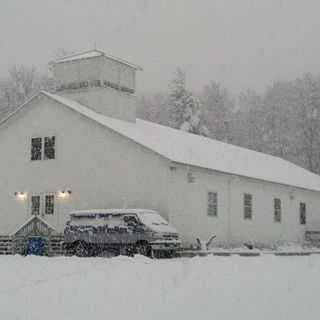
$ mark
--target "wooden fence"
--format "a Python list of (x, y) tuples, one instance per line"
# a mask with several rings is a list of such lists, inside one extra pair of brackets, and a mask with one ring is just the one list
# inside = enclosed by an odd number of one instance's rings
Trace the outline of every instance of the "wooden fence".
[(10, 236), (0, 236), (0, 255), (6, 255), (11, 254), (13, 253), (12, 246), (12, 240)]
[[(0, 255), (18, 254), (25, 255), (26, 253), (27, 246), (29, 239), (28, 237), (4, 236), (0, 236)], [(63, 234), (56, 234), (49, 237), (43, 237), (44, 243), (44, 255), (49, 256), (57, 256), (64, 255), (65, 253), (63, 246), (64, 237)]]

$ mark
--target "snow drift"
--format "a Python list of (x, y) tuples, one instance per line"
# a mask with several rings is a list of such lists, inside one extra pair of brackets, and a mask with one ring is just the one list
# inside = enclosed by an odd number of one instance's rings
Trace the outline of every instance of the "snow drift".
[(92, 319), (176, 319), (220, 319), (260, 319), (319, 319), (320, 307), (318, 294), (320, 287), (320, 256), (296, 257), (276, 257), (272, 255), (264, 255), (256, 258), (241, 257), (237, 256), (163, 260), (152, 260), (139, 256), (134, 258), (122, 257), (109, 259), (97, 258), (59, 258), (7, 256), (0, 257), (0, 319), (12, 320), (65, 319)]

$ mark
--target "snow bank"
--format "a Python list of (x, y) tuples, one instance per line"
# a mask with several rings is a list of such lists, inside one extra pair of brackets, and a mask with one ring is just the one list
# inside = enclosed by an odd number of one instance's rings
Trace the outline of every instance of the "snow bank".
[(139, 256), (134, 258), (120, 257), (111, 259), (95, 258), (48, 258), (9, 256), (0, 256), (0, 319), (46, 320), (61, 319), (91, 319), (162, 319), (193, 319), (255, 319), (318, 319), (320, 315), (320, 306), (317, 293), (320, 288), (320, 256), (296, 257), (276, 257), (269, 254), (254, 258), (249, 258), (236, 256), (230, 257), (216, 257), (164, 260), (152, 260)]

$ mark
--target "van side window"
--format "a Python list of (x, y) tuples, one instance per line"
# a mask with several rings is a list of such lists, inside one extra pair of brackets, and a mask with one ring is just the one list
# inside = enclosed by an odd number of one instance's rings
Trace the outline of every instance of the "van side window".
[(136, 216), (132, 215), (125, 215), (123, 219), (125, 223), (129, 226), (135, 227), (136, 226), (140, 223), (139, 222)]

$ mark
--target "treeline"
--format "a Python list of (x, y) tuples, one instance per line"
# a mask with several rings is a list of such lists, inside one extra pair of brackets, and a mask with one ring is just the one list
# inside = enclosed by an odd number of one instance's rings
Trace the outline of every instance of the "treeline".
[(46, 75), (42, 75), (38, 73), (35, 67), (27, 67), (23, 65), (15, 65), (10, 68), (9, 73), (7, 78), (0, 80), (0, 118), (11, 112), (30, 98), (35, 94), (41, 90), (46, 90), (51, 91), (54, 87), (54, 81)]
[[(186, 86), (186, 74), (183, 70), (178, 69), (165, 93), (145, 94), (138, 97), (138, 117), (151, 121), (215, 139), (284, 158), (315, 172), (320, 174), (320, 77), (312, 74), (307, 74), (294, 81), (277, 81), (262, 94), (258, 94), (253, 91), (244, 92), (237, 98), (233, 97), (219, 83), (212, 81), (196, 94)], [(14, 66), (9, 70), (8, 77), (0, 81), (0, 119), (40, 90), (54, 91), (54, 81), (47, 76), (39, 74), (34, 67)]]
[(273, 155), (289, 160), (314, 172), (320, 173), (320, 77), (315, 75), (307, 74), (294, 81), (277, 81), (262, 94), (258, 94), (250, 90), (242, 93), (237, 99), (231, 97), (227, 90), (218, 83), (213, 81), (209, 84), (198, 94), (192, 93), (186, 86), (186, 75), (182, 70), (178, 69), (167, 92), (140, 96), (138, 104), (138, 114), (141, 118), (209, 137), (215, 139)]

